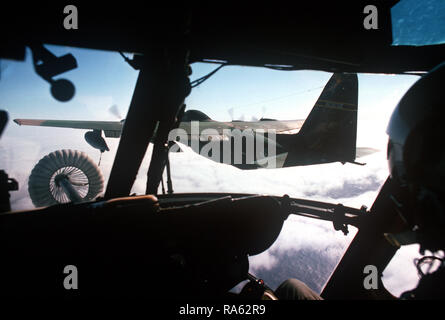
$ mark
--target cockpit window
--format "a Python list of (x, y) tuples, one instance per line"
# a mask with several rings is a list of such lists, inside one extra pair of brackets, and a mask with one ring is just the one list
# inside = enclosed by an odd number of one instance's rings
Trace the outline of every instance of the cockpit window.
[(423, 1), (411, 0), (400, 0), (391, 10), (393, 38), (393, 45), (408, 45), (417, 46), (445, 44), (445, 2), (441, 0), (427, 0)]
[[(0, 167), (19, 182), (19, 191), (11, 192), (11, 204), (13, 211), (34, 208), (28, 189), (29, 178), (34, 167), (45, 156), (58, 150), (69, 149), (84, 152), (102, 172), (106, 186), (118, 146), (120, 134), (139, 73), (131, 68), (118, 53), (53, 46), (47, 46), (57, 57), (70, 52), (76, 58), (78, 67), (58, 77), (70, 80), (76, 89), (74, 98), (67, 102), (56, 101), (50, 93), (48, 84), (34, 72), (30, 51), (25, 62), (2, 61), (0, 84), (1, 109), (8, 110), (10, 121), (0, 140)], [(183, 145), (180, 152), (170, 153), (170, 161), (172, 186), (175, 193), (221, 192), (266, 194), (310, 199), (342, 204), (358, 208), (362, 205), (371, 206), (388, 173), (385, 153), (387, 141), (385, 130), (393, 109), (401, 97), (418, 77), (407, 75), (401, 76), (358, 74), (358, 89), (357, 147), (363, 148), (364, 155), (356, 160), (367, 165), (337, 161), (332, 163), (268, 169), (243, 170), (230, 164), (215, 162), (194, 151), (192, 147)], [(317, 71), (283, 71), (253, 67), (226, 66), (200, 86), (194, 88), (186, 100), (187, 110), (192, 110), (185, 119), (215, 128), (224, 123), (228, 126), (250, 126), (254, 129), (280, 128), (284, 140), (299, 130), (314, 107), (328, 82), (333, 79), (333, 91), (341, 81), (330, 73)], [(332, 223), (316, 221), (307, 218), (289, 217), (280, 236), (269, 250), (250, 259), (251, 271), (273, 286), (283, 279), (292, 277), (304, 280), (315, 291), (320, 292), (354, 235), (353, 229), (347, 237), (333, 229)], [(145, 194), (147, 168), (153, 149), (150, 145), (131, 192)], [(194, 63), (191, 80), (197, 79), (215, 69), (215, 64)], [(318, 106), (331, 110), (345, 108), (345, 113), (354, 112), (354, 105), (337, 103), (327, 104), (322, 98)], [(309, 128), (318, 128), (322, 131), (342, 128), (328, 121), (324, 123), (314, 122)], [(321, 142), (316, 135), (308, 136), (307, 144), (316, 148)], [(218, 133), (206, 135), (208, 141), (221, 138)], [(103, 138), (109, 151), (102, 145), (99, 138)], [(308, 265), (319, 266), (308, 270)], [(164, 191), (160, 185), (159, 194)], [(289, 126), (287, 121), (295, 121)]]

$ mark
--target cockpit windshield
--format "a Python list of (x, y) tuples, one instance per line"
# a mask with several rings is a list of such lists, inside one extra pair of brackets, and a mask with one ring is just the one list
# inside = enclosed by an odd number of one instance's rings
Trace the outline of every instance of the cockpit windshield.
[[(25, 62), (0, 61), (1, 75), (0, 86), (1, 108), (8, 112), (10, 121), (0, 141), (0, 167), (19, 182), (20, 190), (11, 193), (11, 204), (13, 211), (34, 208), (28, 187), (30, 174), (41, 158), (57, 150), (68, 149), (84, 152), (100, 169), (106, 187), (118, 146), (120, 134), (132, 97), (139, 71), (132, 69), (119, 53), (46, 45), (47, 49), (58, 57), (70, 52), (76, 59), (78, 67), (55, 79), (66, 78), (75, 85), (75, 96), (68, 102), (59, 102), (51, 96), (49, 84), (36, 74), (29, 50)], [(371, 206), (388, 173), (386, 158), (387, 137), (385, 131), (390, 116), (399, 99), (418, 78), (412, 75), (358, 74), (357, 148), (364, 150), (362, 157), (357, 153), (357, 163), (347, 160), (313, 164), (306, 162), (296, 166), (268, 168), (259, 167), (248, 170), (223, 162), (215, 161), (200, 149), (194, 150), (191, 144), (182, 143), (178, 149), (170, 154), (171, 183), (173, 193), (220, 192), (262, 194), (307, 198), (357, 207), (364, 205)], [(220, 139), (229, 139), (217, 129), (229, 128), (263, 130), (280, 128), (277, 133), (284, 141), (301, 130), (309, 131), (319, 125), (315, 122), (305, 127), (305, 121), (315, 106), (330, 109), (342, 108), (349, 103), (328, 105), (319, 98), (331, 78), (341, 84), (341, 80), (332, 78), (332, 73), (317, 71), (284, 71), (255, 67), (225, 66), (205, 82), (193, 89), (185, 102), (186, 110), (197, 110), (187, 114), (183, 121), (193, 120), (205, 128), (216, 129), (218, 133), (203, 135), (199, 130), (201, 144)], [(251, 257), (251, 270), (265, 278), (273, 285), (280, 279), (292, 276), (303, 280), (316, 291), (320, 292), (354, 235), (354, 230), (346, 237), (334, 231), (331, 223), (308, 221), (302, 218), (294, 217), (288, 219), (281, 235), (271, 248), (259, 256)], [(131, 193), (145, 194), (146, 175), (152, 150), (150, 144)], [(193, 63), (191, 81), (198, 79), (215, 69), (216, 65), (209, 63)], [(339, 143), (333, 139), (323, 142), (308, 134), (307, 144), (314, 145), (324, 143), (328, 145)], [(276, 150), (289, 154), (285, 143), (277, 140)], [(167, 189), (167, 176), (164, 172), (164, 180), (159, 189), (159, 195)], [(69, 121), (63, 126), (58, 122), (47, 126), (49, 120)], [(332, 124), (327, 121), (320, 130), (331, 130)], [(106, 146), (98, 147), (100, 137), (104, 139)], [(308, 270), (309, 264), (320, 268)], [(316, 263), (310, 259), (318, 259), (324, 263)], [(320, 234), (315, 240), (310, 234)], [(29, 123), (29, 119), (41, 121)], [(298, 251), (297, 259), (292, 254)], [(96, 122), (85, 125), (79, 123)]]

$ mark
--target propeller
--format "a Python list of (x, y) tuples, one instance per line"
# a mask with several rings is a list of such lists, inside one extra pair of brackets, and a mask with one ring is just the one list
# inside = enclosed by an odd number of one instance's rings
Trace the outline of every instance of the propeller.
[(234, 110), (235, 109), (231, 108), (227, 110), (229, 111), (228, 112), (230, 116), (231, 121), (233, 121), (234, 117)]
[(114, 116), (120, 120), (123, 118), (121, 114), (117, 105), (115, 104), (114, 104), (109, 108), (109, 112)]
[(262, 106), (262, 114), (260, 119), (263, 119), (265, 114), (267, 110), (268, 109), (264, 106)]
[[(234, 108), (230, 108), (229, 110), (228, 108), (228, 112), (230, 116), (232, 122), (233, 120), (234, 122), (235, 117), (234, 116)], [(244, 121), (245, 119), (245, 115), (243, 114), (236, 120), (239, 121)]]

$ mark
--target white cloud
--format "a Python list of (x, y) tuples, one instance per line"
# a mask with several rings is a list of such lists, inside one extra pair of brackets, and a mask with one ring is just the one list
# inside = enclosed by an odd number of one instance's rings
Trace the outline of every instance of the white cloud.
[(278, 258), (273, 254), (271, 250), (268, 250), (258, 255), (252, 256), (249, 258), (249, 262), (251, 266), (250, 272), (256, 273), (254, 272), (258, 269), (261, 269), (270, 270), (278, 264), (279, 262)]
[[(415, 266), (414, 259), (422, 257), (419, 253), (419, 245), (415, 244), (414, 245), (404, 246), (399, 249), (394, 257), (384, 271), (382, 280), (385, 287), (394, 295), (398, 297), (404, 292), (413, 289), (417, 286), (419, 277)], [(411, 281), (407, 281), (408, 278)]]

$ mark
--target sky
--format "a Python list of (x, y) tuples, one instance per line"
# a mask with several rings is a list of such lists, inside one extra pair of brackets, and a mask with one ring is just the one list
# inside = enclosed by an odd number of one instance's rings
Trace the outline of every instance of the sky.
[[(364, 166), (338, 163), (278, 169), (262, 169), (245, 171), (223, 164), (216, 163), (202, 157), (185, 147), (183, 152), (171, 155), (173, 188), (175, 192), (233, 192), (283, 195), (332, 202), (357, 207), (364, 205), (370, 207), (388, 174), (386, 155), (387, 136), (385, 132), (388, 121), (394, 107), (406, 91), (418, 78), (414, 76), (359, 74), (359, 94), (357, 146), (375, 148), (381, 151), (357, 160), (368, 163)], [(49, 85), (34, 72), (29, 51), (26, 62), (0, 61), (0, 108), (8, 111), (11, 120), (17, 118), (90, 120), (121, 120), (128, 110), (138, 73), (129, 66), (118, 53), (52, 46), (47, 46), (57, 57), (71, 52), (77, 60), (78, 68), (55, 78), (68, 78), (76, 87), (75, 97), (69, 102), (58, 102), (50, 96)], [(282, 120), (305, 119), (332, 74), (318, 71), (278, 71), (265, 68), (226, 66), (197, 88), (186, 99), (187, 109), (198, 109), (217, 121), (225, 121), (266, 117)], [(316, 291), (320, 292), (355, 234), (353, 227), (348, 237), (333, 229), (332, 223), (291, 216), (286, 221), (278, 239), (268, 250), (259, 255), (250, 257), (250, 271), (262, 278), (273, 288), (289, 277), (299, 278)], [(19, 181), (20, 190), (10, 194), (13, 210), (33, 208), (27, 189), (28, 177), (35, 164), (45, 155), (59, 149), (73, 149), (85, 152), (97, 163), (100, 154), (83, 140), (85, 130), (19, 126), (10, 121), (0, 141), (0, 168)], [(419, 256), (416, 245), (402, 248), (384, 272), (383, 283), (396, 296), (416, 286), (418, 278), (412, 259)], [(119, 140), (109, 138), (107, 142), (111, 150), (103, 154), (100, 167), (107, 182)], [(131, 192), (141, 194), (145, 193), (145, 177), (151, 153), (150, 146)], [(201, 63), (192, 65), (192, 81), (215, 69), (218, 65)], [(119, 119), (108, 110), (113, 105), (117, 105), (121, 115)]]

